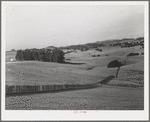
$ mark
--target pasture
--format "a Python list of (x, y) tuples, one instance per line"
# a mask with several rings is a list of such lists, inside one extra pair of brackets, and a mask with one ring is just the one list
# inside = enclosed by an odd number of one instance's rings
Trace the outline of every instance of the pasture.
[[(117, 78), (112, 79), (106, 86), (104, 86), (92, 89), (60, 92), (58, 93), (45, 93), (35, 94), (20, 96), (14, 96), (6, 97), (6, 109), (24, 109), (22, 110), (30, 109), (43, 110), (47, 109), (54, 110), (58, 109), (61, 110), (84, 110), (82, 109), (91, 110), (139, 110), (144, 109), (144, 97), (143, 99), (144, 92), (143, 88), (144, 84), (144, 56), (126, 56), (134, 51), (134, 47), (128, 48), (111, 47), (111, 48), (106, 47), (102, 47), (102, 52), (97, 51), (93, 49), (86, 51), (78, 51), (65, 54), (66, 63), (43, 62), (39, 61), (18, 61), (12, 62), (8, 59), (15, 57), (15, 53), (7, 52), (6, 57), (6, 85), (47, 85), (80, 84), (87, 84), (99, 82), (107, 77), (111, 75), (115, 76), (118, 68), (107, 68), (107, 66), (110, 61), (117, 60), (125, 65), (121, 67)], [(96, 55), (97, 53), (101, 57), (93, 57), (90, 55)], [(25, 102), (25, 101), (28, 101), (32, 104), (28, 105)], [(17, 101), (20, 100), (19, 105), (14, 102)], [(66, 103), (66, 99), (70, 101), (69, 103)], [(26, 99), (23, 102), (22, 99)], [(36, 101), (42, 101), (40, 102), (34, 102)]]
[[(7, 60), (6, 65), (6, 84), (17, 84), (15, 85), (24, 84), (28, 85), (31, 84), (63, 84), (78, 84), (95, 83), (111, 75), (115, 76), (117, 69), (118, 68), (107, 68), (108, 63), (113, 60), (117, 60), (122, 62), (122, 63), (126, 65), (121, 67), (119, 73), (118, 78), (115, 79), (115, 83), (116, 82), (121, 79), (124, 80), (125, 84), (129, 84), (128, 81), (131, 79), (126, 80), (127, 78), (131, 78), (131, 77), (135, 78), (139, 77), (144, 76), (144, 72), (143, 74), (134, 74), (136, 73), (129, 71), (132, 70), (143, 71), (144, 69), (144, 65), (143, 56), (133, 56), (127, 57), (126, 55), (133, 51), (133, 49), (131, 48), (113, 48), (113, 50), (111, 49), (107, 50), (103, 49), (105, 51), (101, 52), (94, 50), (95, 49), (82, 52), (78, 50), (77, 52), (73, 52), (65, 55), (65, 58), (70, 60), (66, 60), (67, 63), (42, 62), (38, 61), (24, 61), (8, 62), (8, 60)], [(130, 82), (130, 84), (131, 84), (135, 84), (139, 86), (143, 83), (143, 80), (138, 82), (139, 79), (135, 79), (137, 82)], [(14, 52), (12, 53), (10, 52), (6, 54), (6, 59), (7, 59), (9, 58), (7, 56), (14, 58)], [(91, 54), (95, 54), (98, 53), (102, 56), (98, 57), (91, 57)], [(107, 54), (109, 56), (104, 56)]]

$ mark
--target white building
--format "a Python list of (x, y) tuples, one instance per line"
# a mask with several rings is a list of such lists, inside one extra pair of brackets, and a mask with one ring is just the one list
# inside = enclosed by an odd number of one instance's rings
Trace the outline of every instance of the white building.
[(10, 60), (10, 61), (14, 61), (12, 57)]

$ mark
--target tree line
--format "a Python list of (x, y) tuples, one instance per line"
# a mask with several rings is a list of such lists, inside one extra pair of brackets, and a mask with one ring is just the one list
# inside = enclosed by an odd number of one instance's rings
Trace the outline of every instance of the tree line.
[(73, 45), (64, 47), (60, 47), (60, 49), (74, 50), (86, 51), (92, 48), (96, 48), (105, 46), (107, 45), (96, 43), (86, 43), (88, 44), (78, 45)]
[(73, 45), (65, 47), (60, 47), (60, 49), (64, 49), (73, 50), (71, 49), (76, 50), (85, 51), (89, 50), (88, 46), (82, 45)]
[(23, 50), (19, 49), (21, 50), (17, 50), (16, 57), (15, 56), (16, 60), (22, 61), (25, 60), (34, 60), (41, 61), (50, 62), (54, 62), (63, 63), (65, 58), (64, 59), (64, 55), (65, 55), (63, 51), (58, 49), (50, 50), (52, 49), (29, 49)]

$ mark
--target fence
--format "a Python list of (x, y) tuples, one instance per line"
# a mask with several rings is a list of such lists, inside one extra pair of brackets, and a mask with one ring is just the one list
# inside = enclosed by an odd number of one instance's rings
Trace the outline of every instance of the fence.
[(17, 94), (29, 93), (33, 93), (48, 92), (53, 92), (60, 91), (71, 90), (80, 89), (84, 89), (98, 87), (98, 84), (88, 84), (84, 85), (78, 84), (75, 85), (67, 84), (65, 85), (31, 85), (33, 86), (27, 85), (6, 85), (6, 95)]
[(65, 91), (69, 90), (84, 89), (99, 87), (101, 83), (102, 84), (106, 84), (106, 82), (108, 82), (114, 78), (114, 75), (113, 77), (111, 76), (110, 76), (100, 82), (91, 84), (72, 84), (56, 85), (6, 85), (6, 95), (22, 94), (29, 93), (34, 93), (49, 92)]

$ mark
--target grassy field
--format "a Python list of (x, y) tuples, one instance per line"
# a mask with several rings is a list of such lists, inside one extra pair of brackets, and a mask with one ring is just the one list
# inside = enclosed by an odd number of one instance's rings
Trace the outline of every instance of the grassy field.
[[(103, 52), (99, 52), (95, 50), (90, 50), (83, 52), (79, 51), (70, 53), (65, 55), (65, 59), (70, 59), (68, 64), (63, 64), (50, 62), (28, 61), (24, 61), (8, 62), (8, 60), (7, 59), (6, 66), (6, 83), (9, 84), (61, 84), (68, 83), (73, 84), (80, 83), (78, 84), (89, 83), (93, 83), (98, 82), (103, 79), (111, 75), (115, 76), (117, 69), (118, 68), (107, 68), (108, 63), (113, 60), (118, 60), (125, 64), (125, 59), (126, 61), (126, 65), (121, 67), (118, 77), (114, 81), (115, 83), (120, 80), (123, 81), (124, 79), (125, 84), (135, 84), (141, 86), (143, 82), (143, 79), (142, 81), (138, 81), (138, 77), (143, 77), (145, 73), (141, 73), (144, 69), (144, 65), (143, 56), (140, 56), (128, 57), (128, 61), (126, 55), (130, 53), (134, 49), (130, 48), (119, 48), (117, 46), (115, 50), (115, 48), (107, 50), (103, 49), (104, 50)], [(6, 59), (13, 58), (14, 58), (15, 54), (14, 52), (8, 52), (6, 55)], [(92, 54), (98, 53), (103, 56), (97, 57), (91, 57)], [(136, 82), (131, 81), (130, 77), (135, 78)], [(132, 70), (138, 70), (136, 74), (135, 71), (132, 72)], [(106, 57), (105, 54), (109, 54)]]
[(143, 89), (138, 89), (117, 87), (108, 87), (103, 86), (98, 88), (85, 90), (71, 91), (67, 92), (55, 93), (46, 93), (42, 94), (28, 95), (12, 97), (7, 97), (6, 100), (6, 110), (143, 110), (144, 108), (144, 95), (143, 97), (144, 92)]
[[(98, 82), (111, 75), (116, 76), (117, 68), (107, 68), (108, 63), (113, 60), (117, 60), (122, 62), (125, 65), (121, 67), (117, 78), (114, 79), (108, 83), (107, 87), (103, 86), (98, 88), (85, 90), (73, 91), (58, 93), (49, 93), (33, 95), (23, 96), (10, 97), (6, 97), (6, 109), (59, 109), (63, 109), (67, 110), (70, 109), (74, 109), (101, 110), (135, 110), (144, 109), (144, 105), (143, 101), (144, 92), (143, 88), (144, 84), (144, 56), (133, 56), (127, 57), (127, 53), (128, 54), (134, 51), (134, 47), (129, 48), (111, 47), (102, 47), (103, 52), (96, 51), (94, 49), (82, 52), (78, 50), (75, 52), (69, 53), (65, 55), (66, 63), (41, 62), (39, 61), (18, 61), (10, 62), (10, 59), (15, 57), (15, 52), (6, 52), (6, 84), (22, 85), (24, 84), (28, 85), (35, 84), (39, 85), (54, 84), (79, 84), (94, 83)], [(101, 57), (91, 57), (91, 55), (96, 55), (97, 53)]]

